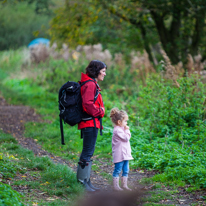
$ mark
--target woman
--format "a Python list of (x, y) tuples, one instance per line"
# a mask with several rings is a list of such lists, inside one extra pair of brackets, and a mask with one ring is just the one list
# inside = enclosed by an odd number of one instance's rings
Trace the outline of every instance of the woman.
[(99, 81), (103, 81), (106, 75), (106, 71), (107, 67), (105, 63), (97, 60), (92, 60), (89, 64), (86, 69), (86, 74), (82, 73), (81, 76), (81, 89), (82, 103), (84, 114), (82, 120), (78, 125), (78, 127), (81, 131), (81, 138), (83, 138), (83, 147), (79, 163), (78, 161), (77, 176), (77, 180), (84, 184), (86, 190), (92, 192), (100, 189), (93, 186), (90, 181), (90, 177), (92, 161), (91, 158), (93, 155), (95, 148), (96, 141), (98, 133), (98, 129), (100, 129), (100, 135), (102, 129), (101, 118), (105, 115), (105, 110), (101, 94), (100, 93), (101, 89), (97, 83)]

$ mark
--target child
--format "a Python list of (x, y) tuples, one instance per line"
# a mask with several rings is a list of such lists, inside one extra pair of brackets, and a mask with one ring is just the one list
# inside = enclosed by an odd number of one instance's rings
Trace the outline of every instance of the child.
[(123, 171), (122, 173), (121, 182), (122, 187), (127, 190), (131, 190), (127, 185), (127, 181), (129, 170), (129, 160), (132, 160), (133, 158), (131, 155), (131, 149), (129, 139), (130, 141), (131, 134), (129, 128), (129, 126), (127, 126), (128, 116), (126, 112), (117, 108), (113, 108), (110, 113), (110, 117), (112, 121), (115, 125), (113, 130), (112, 145), (112, 149), (113, 161), (115, 165), (114, 171), (113, 174), (113, 184), (114, 190), (120, 191), (123, 190), (119, 185), (119, 174)]

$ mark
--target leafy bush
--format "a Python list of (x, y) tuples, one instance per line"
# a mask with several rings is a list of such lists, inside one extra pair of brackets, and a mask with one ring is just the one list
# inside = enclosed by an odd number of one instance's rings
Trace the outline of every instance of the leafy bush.
[(5, 206), (22, 206), (25, 204), (21, 203), (21, 195), (16, 191), (11, 188), (11, 186), (4, 184), (0, 182), (0, 205)]
[(204, 154), (206, 146), (205, 135), (205, 98), (206, 96), (204, 84), (195, 76), (190, 78), (179, 78), (180, 89), (161, 79), (158, 82), (148, 78), (147, 86), (140, 88), (138, 100), (136, 104), (137, 112), (136, 117), (134, 117), (136, 126), (132, 128), (133, 137), (131, 141), (134, 156), (136, 161), (131, 164), (134, 166), (149, 169), (154, 169), (163, 172), (162, 175), (158, 175), (155, 179), (161, 180), (161, 177), (164, 176), (163, 180), (173, 180), (177, 179), (182, 180), (188, 183), (205, 187), (206, 171)]

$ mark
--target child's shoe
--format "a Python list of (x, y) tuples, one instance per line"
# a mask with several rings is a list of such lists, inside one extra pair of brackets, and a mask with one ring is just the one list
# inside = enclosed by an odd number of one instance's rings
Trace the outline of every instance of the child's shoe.
[(122, 176), (121, 179), (121, 184), (122, 188), (127, 190), (132, 191), (132, 189), (128, 188), (127, 183), (128, 178), (124, 176)]
[(113, 189), (116, 191), (124, 191), (122, 190), (124, 189), (120, 188), (119, 183), (119, 177), (113, 177)]

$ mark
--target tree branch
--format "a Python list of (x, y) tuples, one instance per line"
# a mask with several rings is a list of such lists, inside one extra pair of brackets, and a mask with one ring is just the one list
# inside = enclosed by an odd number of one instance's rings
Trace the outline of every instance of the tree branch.
[(146, 30), (144, 26), (141, 21), (137, 21), (137, 20), (132, 18), (128, 18), (127, 16), (120, 13), (114, 10), (105, 3), (105, 1), (102, 1), (102, 3), (103, 7), (109, 11), (111, 13), (124, 20), (125, 21), (130, 23), (135, 26), (135, 27), (140, 29), (143, 42), (144, 42), (144, 47), (146, 51), (148, 54), (150, 61), (154, 63), (153, 60), (154, 62), (152, 55), (151, 49), (149, 45), (149, 42), (147, 38)]

